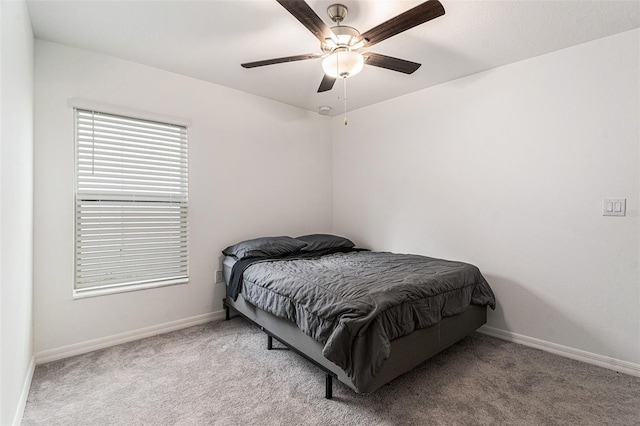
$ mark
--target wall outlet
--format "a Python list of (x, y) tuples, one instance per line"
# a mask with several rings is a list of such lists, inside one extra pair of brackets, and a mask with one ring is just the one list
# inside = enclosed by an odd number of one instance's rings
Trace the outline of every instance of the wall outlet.
[(215, 281), (216, 283), (220, 283), (223, 282), (223, 272), (221, 271), (216, 271), (215, 274)]

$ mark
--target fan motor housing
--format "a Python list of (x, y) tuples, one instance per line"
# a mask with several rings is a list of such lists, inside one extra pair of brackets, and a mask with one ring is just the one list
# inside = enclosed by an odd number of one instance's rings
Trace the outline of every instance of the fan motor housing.
[(358, 50), (361, 46), (355, 47), (360, 38), (360, 33), (357, 29), (350, 26), (339, 25), (346, 17), (348, 13), (348, 8), (342, 4), (332, 4), (327, 9), (327, 13), (331, 20), (338, 25), (330, 28), (335, 37), (327, 38), (321, 45), (322, 52), (329, 53), (333, 52), (338, 49), (347, 50)]
[(348, 26), (339, 26), (330, 27), (332, 31), (335, 36), (335, 40), (332, 40), (322, 44), (323, 52), (332, 51), (339, 47), (344, 48), (349, 48), (355, 44), (359, 38), (360, 32), (356, 29), (352, 27)]

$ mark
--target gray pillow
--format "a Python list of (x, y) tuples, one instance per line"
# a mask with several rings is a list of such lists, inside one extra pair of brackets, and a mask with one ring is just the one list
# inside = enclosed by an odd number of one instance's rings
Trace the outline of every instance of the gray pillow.
[(276, 257), (296, 253), (307, 244), (303, 241), (286, 236), (279, 236), (277, 237), (264, 237), (243, 241), (224, 249), (222, 253), (228, 256), (233, 256), (239, 259), (254, 257)]
[(344, 237), (328, 234), (311, 234), (298, 237), (296, 238), (306, 243), (306, 245), (301, 251), (316, 251), (329, 249), (348, 248), (354, 247), (355, 245), (352, 241)]

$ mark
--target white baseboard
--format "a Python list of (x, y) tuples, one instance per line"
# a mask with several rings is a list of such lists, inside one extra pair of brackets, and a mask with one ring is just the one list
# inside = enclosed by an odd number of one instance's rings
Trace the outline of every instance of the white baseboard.
[[(35, 365), (41, 364), (136, 340), (189, 327), (224, 318), (225, 314), (224, 310), (209, 313), (161, 324), (106, 337), (38, 352), (32, 359), (28, 375), (25, 379), (20, 403), (22, 408), (17, 411), (14, 424), (19, 424), (24, 410)], [(630, 362), (592, 353), (531, 337), (484, 325), (476, 331), (487, 335), (538, 349), (565, 357), (634, 376), (640, 377), (640, 364)]]
[(24, 380), (19, 401), (18, 402), (12, 425), (17, 426), (21, 424), (28, 397), (35, 368), (36, 363), (35, 360), (35, 356), (32, 356), (28, 368), (27, 373)]
[(47, 350), (42, 351), (35, 354), (35, 363), (39, 365), (45, 363), (58, 360), (112, 346), (137, 340), (148, 337), (189, 327), (224, 318), (225, 314), (224, 310), (214, 312), (200, 315), (131, 331), (114, 335)]
[(640, 377), (640, 364), (625, 361), (569, 347), (546, 341), (491, 327), (485, 325), (478, 329), (478, 332), (494, 337), (520, 344), (538, 349), (568, 358), (580, 361), (630, 375)]

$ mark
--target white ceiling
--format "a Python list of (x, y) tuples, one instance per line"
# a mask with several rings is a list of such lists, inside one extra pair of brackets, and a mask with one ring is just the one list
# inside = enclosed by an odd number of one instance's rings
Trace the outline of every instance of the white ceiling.
[[(339, 80), (330, 92), (316, 93), (323, 75), (320, 60), (309, 60), (249, 69), (241, 68), (240, 63), (306, 53), (321, 53), (318, 40), (275, 0), (193, 1), (45, 1), (27, 0), (35, 37), (118, 57), (234, 88), (314, 111), (321, 105), (332, 106), (332, 115), (342, 112), (342, 85)], [(411, 76), (371, 66), (347, 81), (349, 109), (355, 109), (485, 70), (610, 35), (640, 27), (640, 1), (597, 0), (566, 1), (480, 0), (441, 0), (446, 11), (445, 15), (372, 46), (371, 51), (421, 63), (421, 67)], [(350, 13), (342, 24), (353, 26), (363, 32), (422, 2), (421, 0), (383, 1), (343, 0)], [(326, 14), (326, 7), (337, 1), (309, 0), (309, 4), (329, 26), (333, 26)]]

